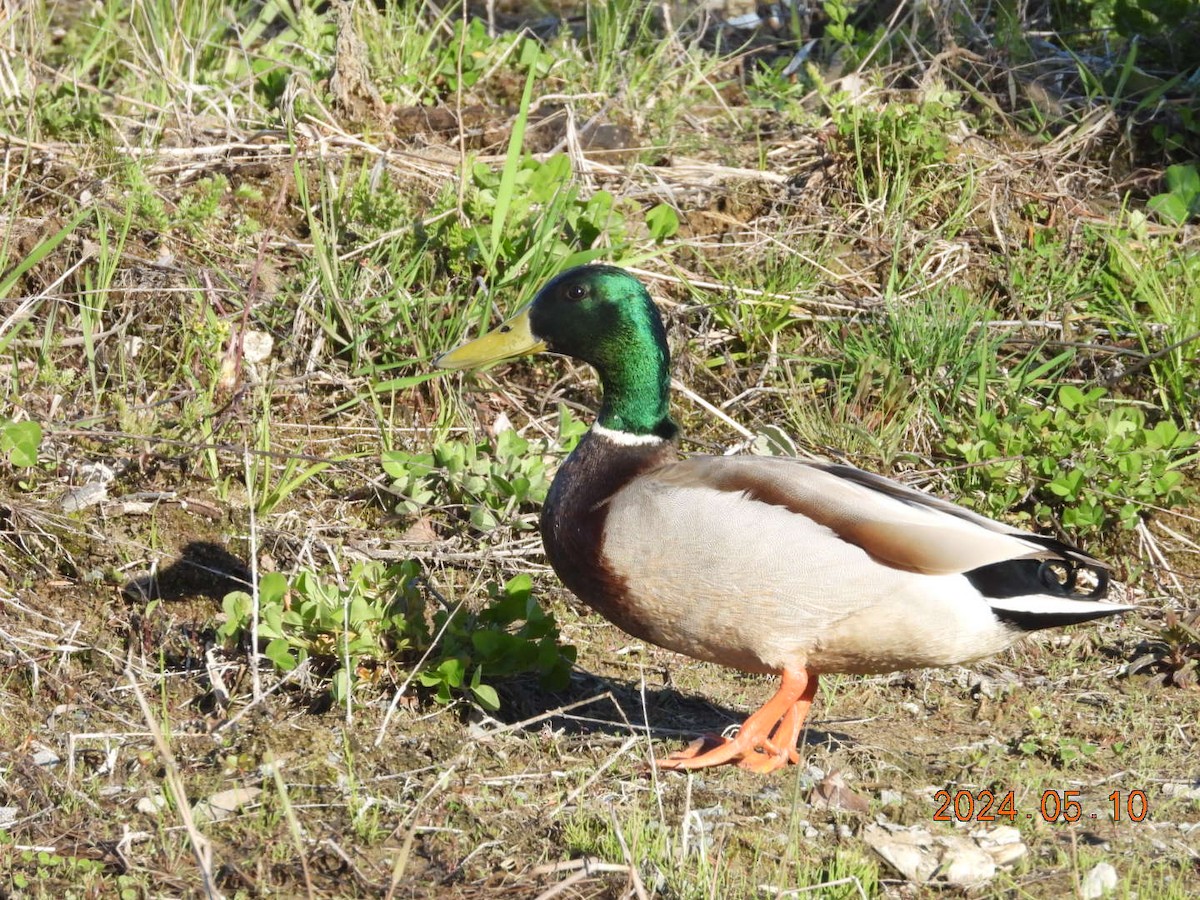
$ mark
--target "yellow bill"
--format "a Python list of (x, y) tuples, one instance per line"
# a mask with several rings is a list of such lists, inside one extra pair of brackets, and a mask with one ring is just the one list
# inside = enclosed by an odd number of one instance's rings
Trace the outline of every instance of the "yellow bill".
[(512, 358), (541, 352), (547, 349), (545, 342), (535, 337), (531, 330), (529, 312), (531, 304), (526, 304), (504, 323), (484, 335), (434, 359), (433, 364), (439, 368), (457, 370), (481, 367)]

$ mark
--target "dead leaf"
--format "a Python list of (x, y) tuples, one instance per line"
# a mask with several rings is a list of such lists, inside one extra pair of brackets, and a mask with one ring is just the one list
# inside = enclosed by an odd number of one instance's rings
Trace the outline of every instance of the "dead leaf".
[(439, 539), (431, 521), (428, 517), (420, 516), (411, 523), (400, 536), (399, 541), (410, 543), (429, 544), (436, 543)]
[(855, 792), (848, 786), (840, 772), (835, 770), (829, 773), (820, 783), (815, 786), (809, 801), (811, 805), (817, 808), (828, 808), (863, 814), (869, 812), (869, 798)]
[(235, 814), (240, 808), (256, 799), (263, 791), (259, 788), (234, 788), (213, 794), (208, 800), (198, 802), (193, 808), (192, 812), (197, 821), (220, 821), (228, 818)]

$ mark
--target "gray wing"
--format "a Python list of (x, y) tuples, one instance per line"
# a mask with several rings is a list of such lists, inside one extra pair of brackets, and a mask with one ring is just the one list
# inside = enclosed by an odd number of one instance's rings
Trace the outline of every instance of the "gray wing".
[[(760, 503), (780, 507), (829, 529), (844, 541), (860, 547), (870, 558), (891, 567), (924, 574), (956, 574), (1012, 559), (1065, 556), (1103, 568), (1104, 564), (1060, 542), (1023, 532), (885, 478), (850, 467), (798, 459), (771, 457), (691, 457), (639, 479), (630, 489), (643, 493), (643, 503), (674, 488), (740, 494)], [(756, 516), (755, 503), (741, 508), (745, 518), (737, 526), (752, 530)], [(678, 527), (689, 528), (691, 523), (685, 520)], [(715, 522), (709, 527), (724, 527)]]

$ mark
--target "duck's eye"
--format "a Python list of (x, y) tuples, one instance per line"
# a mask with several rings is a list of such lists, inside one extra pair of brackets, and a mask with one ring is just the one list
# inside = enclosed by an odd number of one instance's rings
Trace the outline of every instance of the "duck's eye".
[(581, 284), (575, 284), (568, 287), (565, 292), (566, 299), (573, 301), (578, 301), (587, 296), (588, 290), (586, 286)]

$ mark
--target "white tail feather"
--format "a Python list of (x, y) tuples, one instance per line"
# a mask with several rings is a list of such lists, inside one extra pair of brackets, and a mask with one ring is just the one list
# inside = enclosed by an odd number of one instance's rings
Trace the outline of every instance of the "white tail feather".
[(1132, 611), (1137, 608), (1130, 605), (1040, 594), (1000, 598), (986, 597), (986, 601), (995, 611), (1037, 616), (1077, 616), (1082, 620), (1102, 615)]

